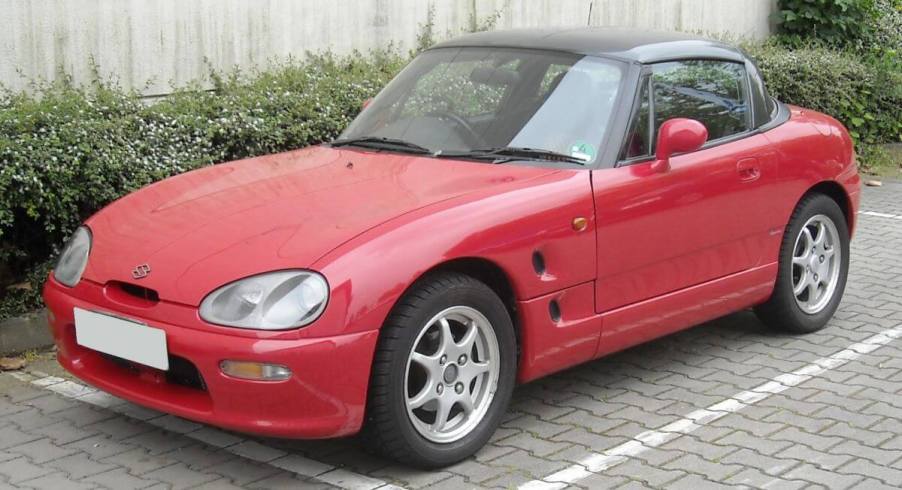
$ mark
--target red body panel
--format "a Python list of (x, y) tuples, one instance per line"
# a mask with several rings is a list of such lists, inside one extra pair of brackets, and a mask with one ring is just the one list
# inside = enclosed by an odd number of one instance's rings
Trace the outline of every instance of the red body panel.
[[(843, 187), (852, 221), (857, 210), (859, 185), (850, 138), (835, 120), (813, 112), (794, 109), (791, 120), (767, 132), (672, 158), (668, 172), (652, 173), (646, 164), (599, 170), (558, 170), (518, 165), (498, 165), (319, 147), (207, 168), (157, 183), (118, 201), (88, 221), (95, 240), (84, 279), (73, 289), (50, 280), (44, 290), (61, 363), (74, 374), (112, 393), (167, 412), (238, 430), (290, 437), (327, 437), (354, 433), (362, 424), (371, 363), (380, 327), (399, 297), (425, 272), (455, 259), (479, 259), (500, 268), (511, 285), (521, 350), (519, 380), (526, 381), (766, 300), (773, 286), (780, 239), (793, 207), (812, 186), (833, 182)], [(227, 282), (265, 271), (299, 267), (317, 270), (327, 278), (332, 293), (324, 315), (307, 327), (275, 333), (213, 326), (200, 319), (196, 308), (206, 294)], [(72, 308), (76, 306), (131, 318), (166, 331), (169, 351), (194, 363), (207, 385), (206, 392), (172, 385), (151, 369), (134, 374), (74, 342)], [(274, 383), (242, 381), (222, 376), (217, 363), (226, 358), (283, 363), (296, 373), (289, 381)], [(159, 291), (161, 301), (149, 305), (117, 293), (111, 281), (133, 282), (130, 271), (142, 262), (152, 264), (153, 272), (139, 284)], [(537, 273), (531, 258), (536, 251), (544, 255), (546, 270)], [(548, 315), (551, 300), (559, 303), (562, 317), (556, 322)], [(587, 218), (588, 226), (579, 232), (572, 224), (575, 217)]]

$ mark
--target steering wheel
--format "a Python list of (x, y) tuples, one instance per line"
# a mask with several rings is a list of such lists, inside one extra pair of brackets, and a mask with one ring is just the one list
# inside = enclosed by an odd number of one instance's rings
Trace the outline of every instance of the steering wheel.
[(485, 141), (475, 129), (465, 119), (458, 115), (448, 111), (436, 111), (426, 114), (429, 116), (452, 121), (459, 128), (463, 129), (465, 139), (468, 140), (467, 142), (471, 147), (476, 148), (485, 146)]

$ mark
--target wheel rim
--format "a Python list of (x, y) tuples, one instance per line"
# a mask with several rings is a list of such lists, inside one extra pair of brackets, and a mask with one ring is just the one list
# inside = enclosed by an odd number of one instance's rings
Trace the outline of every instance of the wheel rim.
[(420, 331), (408, 356), (405, 374), (405, 402), (409, 418), (417, 432), (430, 441), (441, 443), (454, 442), (468, 435), (484, 418), (495, 394), (499, 377), (500, 351), (496, 335), (489, 320), (477, 310), (464, 306), (453, 306), (435, 315)]
[(841, 251), (839, 234), (833, 221), (825, 215), (815, 215), (806, 222), (795, 241), (792, 260), (792, 272), (793, 294), (798, 305), (805, 313), (815, 314), (823, 310), (833, 297), (839, 280), (841, 258)]

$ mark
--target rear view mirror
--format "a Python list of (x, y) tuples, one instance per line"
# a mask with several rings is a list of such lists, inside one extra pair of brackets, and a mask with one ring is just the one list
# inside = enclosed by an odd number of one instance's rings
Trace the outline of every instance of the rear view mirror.
[(700, 149), (708, 139), (708, 132), (704, 125), (696, 120), (684, 118), (674, 118), (666, 121), (662, 124), (658, 132), (655, 160), (652, 164), (652, 169), (658, 172), (669, 170), (669, 158), (676, 154), (691, 152)]

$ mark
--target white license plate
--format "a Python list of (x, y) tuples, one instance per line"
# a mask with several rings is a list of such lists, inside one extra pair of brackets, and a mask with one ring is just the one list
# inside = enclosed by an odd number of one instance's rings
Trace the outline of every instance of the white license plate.
[(78, 308), (74, 308), (76, 340), (79, 345), (104, 353), (148, 366), (167, 371), (169, 366), (165, 331), (135, 322)]

